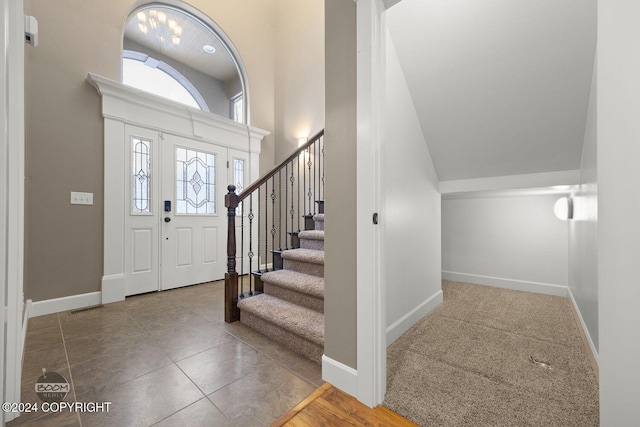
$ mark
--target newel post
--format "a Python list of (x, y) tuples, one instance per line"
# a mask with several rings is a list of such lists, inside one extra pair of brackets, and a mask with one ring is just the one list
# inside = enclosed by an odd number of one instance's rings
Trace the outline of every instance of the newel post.
[(235, 193), (236, 187), (233, 185), (228, 185), (228, 192), (225, 196), (225, 207), (227, 208), (228, 224), (227, 247), (227, 272), (225, 275), (225, 322), (230, 323), (240, 320), (240, 313), (237, 306), (238, 298), (238, 274), (236, 270), (236, 235), (235, 224), (236, 210), (240, 201), (239, 196)]

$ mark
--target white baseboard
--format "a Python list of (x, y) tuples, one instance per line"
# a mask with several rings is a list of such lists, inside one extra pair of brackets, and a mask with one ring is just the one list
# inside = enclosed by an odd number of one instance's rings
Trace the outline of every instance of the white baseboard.
[(599, 355), (597, 350), (592, 340), (589, 330), (586, 325), (583, 318), (580, 310), (570, 288), (568, 288), (568, 295), (578, 316), (581, 326), (586, 336), (595, 361), (599, 366)]
[(352, 396), (357, 396), (358, 389), (357, 372), (356, 370), (324, 355), (322, 357), (322, 376), (323, 380), (330, 383), (337, 388)]
[(92, 293), (88, 293), (53, 299), (41, 301), (36, 301), (31, 304), (30, 317), (35, 317), (60, 312), (102, 304), (102, 292), (92, 292)]
[(103, 276), (101, 283), (102, 297), (102, 303), (105, 304), (124, 300), (126, 296), (125, 276), (121, 274), (113, 275)]
[(503, 288), (522, 291), (565, 297), (568, 295), (568, 286), (518, 280), (501, 278), (486, 276), (446, 271), (442, 271), (442, 279), (445, 280), (457, 281)]
[(386, 343), (388, 347), (390, 345), (426, 315), (443, 301), (443, 294), (442, 290), (435, 293), (393, 324), (386, 329)]

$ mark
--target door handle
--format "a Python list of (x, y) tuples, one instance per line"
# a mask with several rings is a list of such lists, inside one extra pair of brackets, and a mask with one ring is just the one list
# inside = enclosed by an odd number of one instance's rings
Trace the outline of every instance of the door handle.
[(165, 217), (164, 220), (164, 222), (168, 223), (171, 222), (171, 218), (169, 217)]

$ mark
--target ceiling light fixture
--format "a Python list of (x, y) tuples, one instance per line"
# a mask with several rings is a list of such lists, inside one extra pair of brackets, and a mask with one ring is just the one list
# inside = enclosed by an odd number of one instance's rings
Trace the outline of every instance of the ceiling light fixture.
[[(173, 44), (177, 46), (181, 41), (182, 28), (174, 19), (169, 19), (167, 13), (155, 10), (148, 10), (148, 15), (143, 11), (138, 12), (136, 15), (138, 22), (138, 29), (141, 33), (156, 37), (160, 42), (164, 43), (170, 39)], [(149, 34), (150, 30), (152, 34)]]
[(208, 44), (203, 46), (203, 50), (207, 53), (212, 54), (216, 52), (215, 46), (209, 45)]

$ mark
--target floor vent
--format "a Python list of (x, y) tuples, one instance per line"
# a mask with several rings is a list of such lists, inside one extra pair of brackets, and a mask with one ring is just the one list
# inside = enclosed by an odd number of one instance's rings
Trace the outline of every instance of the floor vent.
[(91, 310), (100, 309), (104, 307), (102, 304), (98, 304), (100, 305), (96, 305), (82, 308), (70, 311), (70, 314), (76, 314), (82, 312), (90, 311)]

